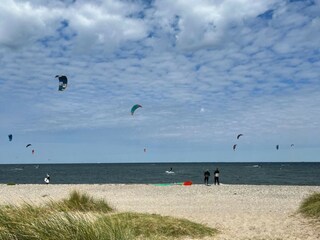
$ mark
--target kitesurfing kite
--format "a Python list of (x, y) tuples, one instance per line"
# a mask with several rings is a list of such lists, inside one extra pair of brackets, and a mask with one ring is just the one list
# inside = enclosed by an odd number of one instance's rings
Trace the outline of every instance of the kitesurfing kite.
[(54, 76), (59, 79), (59, 89), (57, 90), (62, 91), (64, 91), (67, 87), (68, 81), (67, 77), (62, 75), (61, 76), (59, 75)]
[(278, 150), (279, 149), (279, 145), (276, 145), (276, 149)]
[(243, 137), (243, 134), (239, 134), (238, 136), (237, 134), (237, 139), (239, 139), (242, 135)]
[(295, 144), (291, 144), (291, 147), (295, 146), (293, 145)]
[(147, 151), (145, 147), (144, 150), (145, 153)]
[(32, 154), (36, 153), (35, 152), (34, 148), (32, 151)]
[(234, 152), (235, 151), (237, 144), (234, 144), (233, 147)]
[(131, 109), (131, 115), (133, 115), (136, 110), (136, 109), (141, 108), (142, 108), (142, 106), (138, 104), (135, 104)]
[(27, 144), (26, 147), (26, 148), (33, 145), (30, 144)]
[(9, 141), (12, 141), (13, 135), (11, 134), (8, 135)]

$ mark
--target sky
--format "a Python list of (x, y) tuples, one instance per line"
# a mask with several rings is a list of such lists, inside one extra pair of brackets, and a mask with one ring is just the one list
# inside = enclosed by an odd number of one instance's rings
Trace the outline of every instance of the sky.
[[(320, 161), (320, 0), (266, 0), (262, 1), (242, 0), (138, 0), (134, 1), (106, 0), (2, 0), (0, 10), (0, 164), (13, 163), (110, 163), (159, 162), (283, 162)], [(68, 76), (68, 85), (66, 91), (58, 91), (58, 81), (56, 75)], [(134, 104), (143, 105), (132, 116), (129, 111)], [(13, 134), (13, 141), (8, 141), (8, 134)], [(233, 144), (237, 144), (236, 150), (232, 151)], [(236, 135), (243, 134), (238, 140)]]

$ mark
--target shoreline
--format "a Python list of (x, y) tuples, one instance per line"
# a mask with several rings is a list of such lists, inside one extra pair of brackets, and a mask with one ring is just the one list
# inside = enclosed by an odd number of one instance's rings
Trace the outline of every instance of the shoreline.
[(156, 186), (152, 184), (37, 184), (18, 184), (14, 185), (0, 184), (0, 204), (21, 204), (25, 202), (35, 204), (42, 204), (48, 201), (57, 201), (67, 197), (71, 191), (76, 190), (86, 193), (95, 198), (107, 201), (116, 211), (125, 212), (153, 213), (168, 216), (183, 218), (217, 228), (221, 233), (213, 239), (320, 239), (320, 224), (315, 225), (300, 216), (297, 211), (303, 199), (315, 192), (320, 192), (320, 186), (269, 185), (232, 185), (226, 184), (206, 186), (202, 184), (195, 184), (191, 186), (172, 185), (168, 186)]

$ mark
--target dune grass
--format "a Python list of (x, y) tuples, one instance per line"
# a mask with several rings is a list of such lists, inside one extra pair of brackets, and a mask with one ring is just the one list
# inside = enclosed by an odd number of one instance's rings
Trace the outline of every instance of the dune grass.
[(320, 220), (320, 193), (313, 193), (305, 199), (304, 200), (300, 206), (299, 211), (301, 213), (305, 216), (308, 217), (315, 218), (319, 220)]
[(16, 183), (12, 182), (8, 182), (7, 184), (8, 186), (12, 186), (16, 185)]
[(107, 213), (113, 211), (113, 209), (103, 200), (97, 200), (85, 193), (81, 193), (77, 191), (72, 191), (67, 199), (63, 199), (62, 201), (56, 202), (51, 202), (49, 205), (51, 208), (56, 210), (66, 212), (71, 211), (90, 212), (88, 211), (96, 212), (100, 212)]
[(0, 206), (0, 240), (75, 240), (129, 240), (148, 239), (152, 240), (169, 239), (178, 239), (183, 237), (196, 238), (201, 238), (207, 236), (212, 236), (216, 234), (217, 230), (183, 219), (179, 219), (152, 214), (128, 213), (116, 213), (107, 203), (102, 200), (96, 200), (88, 195), (74, 191), (68, 198), (58, 202), (50, 202), (46, 205), (42, 206), (34, 206), (30, 204), (25, 204), (21, 206)]
[(157, 239), (179, 238), (185, 236), (193, 238), (202, 238), (206, 236), (212, 236), (216, 234), (217, 230), (208, 227), (201, 224), (195, 223), (185, 219), (179, 219), (171, 217), (158, 215), (158, 214), (127, 213), (126, 213), (120, 213), (113, 216), (121, 221), (126, 223), (136, 237), (142, 236), (148, 239), (154, 237)]
[(93, 220), (80, 213), (70, 212), (72, 213), (63, 212), (60, 214), (52, 214), (27, 220), (26, 218), (21, 216), (8, 218), (1, 211), (0, 218), (4, 217), (0, 223), (0, 240), (9, 240), (13, 239), (22, 240), (72, 240), (76, 239), (91, 240), (125, 240), (134, 239), (134, 235), (130, 231), (122, 222), (107, 218), (103, 221), (97, 220)]

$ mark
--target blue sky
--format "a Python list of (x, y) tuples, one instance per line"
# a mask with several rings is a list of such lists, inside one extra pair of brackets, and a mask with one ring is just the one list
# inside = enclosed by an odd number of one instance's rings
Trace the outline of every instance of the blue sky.
[[(302, 1), (272, 0), (268, 1), (234, 0), (217, 1), (201, 0), (122, 1), (116, 0), (85, 1), (39, 0), (3, 0), (0, 9), (0, 163), (37, 163), (146, 162), (178, 162), (281, 161), (320, 161), (320, 1)], [(67, 90), (58, 92), (58, 82), (54, 75), (67, 75), (69, 82)], [(131, 117), (130, 110), (135, 103), (143, 106)], [(36, 154), (31, 155), (31, 148), (24, 148), (30, 142)], [(8, 142), (8, 134), (13, 134), (13, 142)], [(236, 151), (231, 150), (234, 143), (238, 145)], [(240, 139), (235, 139), (238, 133), (244, 134)], [(274, 148), (278, 143), (281, 149)]]

